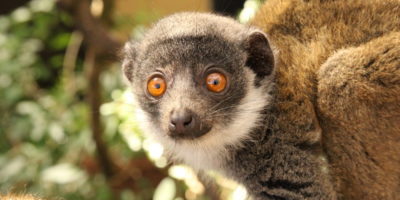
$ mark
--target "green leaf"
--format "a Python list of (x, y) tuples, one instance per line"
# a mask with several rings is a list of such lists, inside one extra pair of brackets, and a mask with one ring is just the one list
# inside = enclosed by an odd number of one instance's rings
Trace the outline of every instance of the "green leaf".
[(56, 50), (63, 49), (65, 49), (67, 46), (70, 39), (71, 34), (69, 33), (60, 33), (54, 38), (50, 41), (50, 47)]

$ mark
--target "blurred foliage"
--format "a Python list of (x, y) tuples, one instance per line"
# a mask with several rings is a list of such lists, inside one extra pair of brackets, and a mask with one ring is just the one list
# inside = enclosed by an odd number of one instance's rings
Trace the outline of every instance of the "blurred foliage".
[[(64, 13), (55, 11), (54, 2), (50, 0), (33, 0), (26, 6), (17, 9), (8, 16), (0, 16), (0, 91), (0, 192), (6, 192), (13, 191), (38, 194), (45, 196), (62, 196), (66, 199), (107, 199), (107, 185), (102, 176), (89, 177), (81, 164), (86, 157), (91, 157), (94, 151), (88, 124), (88, 108), (83, 100), (85, 84), (82, 66), (82, 59), (78, 59), (75, 71), (75, 78), (77, 89), (75, 94), (71, 94), (64, 90), (62, 78), (64, 53), (69, 43), (72, 29), (72, 23), (70, 17)], [(97, 188), (102, 188), (102, 193), (95, 192)]]
[[(89, 124), (89, 107), (85, 100), (87, 86), (84, 66), (84, 46), (80, 48), (72, 69), (67, 69), (65, 57), (66, 51), (77, 36), (73, 33), (72, 18), (56, 9), (54, 0), (32, 0), (28, 5), (16, 9), (9, 15), (0, 17), (0, 192), (32, 193), (47, 198), (58, 198), (75, 200), (84, 199), (113, 199), (113, 191), (97, 164), (94, 145)], [(204, 194), (204, 187), (192, 170), (185, 166), (168, 164), (161, 145), (143, 137), (138, 127), (138, 121), (133, 114), (135, 110), (132, 104), (132, 95), (129, 91), (120, 89), (125, 87), (121, 82), (119, 63), (112, 63), (101, 76), (105, 103), (101, 107), (102, 120), (104, 124), (104, 139), (117, 163), (126, 163), (148, 157), (160, 169), (168, 168), (168, 177), (162, 180), (157, 187), (151, 186), (147, 177), (143, 176), (138, 181), (136, 190), (122, 189), (120, 199), (153, 199), (158, 200), (207, 199)], [(240, 186), (217, 175), (213, 175), (221, 189), (223, 199), (246, 199), (246, 191)], [(133, 32), (135, 36), (143, 31), (143, 26), (137, 24)], [(139, 18), (145, 21), (154, 17), (148, 14), (139, 13)], [(252, 11), (247, 8), (242, 20), (251, 15)], [(119, 25), (130, 19), (119, 19)], [(248, 3), (255, 11), (254, 3)]]

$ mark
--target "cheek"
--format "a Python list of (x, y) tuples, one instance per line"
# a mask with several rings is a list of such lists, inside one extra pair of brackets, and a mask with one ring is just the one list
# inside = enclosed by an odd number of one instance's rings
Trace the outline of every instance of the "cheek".
[(137, 102), (143, 111), (144, 111), (149, 114), (150, 117), (155, 118), (153, 117), (157, 118), (159, 114), (159, 107), (158, 102), (151, 99), (150, 99), (146, 93), (146, 86), (147, 85), (143, 84), (142, 80), (138, 80), (133, 83), (133, 93), (137, 100)]
[(139, 98), (140, 105), (139, 103), (139, 105), (143, 111), (147, 112), (152, 118), (157, 118), (159, 115), (159, 106), (158, 104), (151, 101), (145, 96), (143, 95), (142, 94)]
[(214, 120), (214, 123), (216, 123), (224, 125), (228, 125), (232, 120), (233, 116), (235, 116), (241, 111), (239, 110), (238, 109), (238, 105), (239, 106), (246, 93), (246, 89), (243, 84), (238, 83), (234, 85), (233, 84), (231, 90), (221, 99), (215, 102), (211, 105), (209, 106), (212, 108), (209, 112), (210, 117)]
[(210, 120), (212, 124), (221, 126), (225, 126), (231, 122), (232, 115), (233, 116), (236, 112), (236, 106), (232, 105), (228, 105), (227, 104), (223, 105), (215, 105), (206, 113), (207, 115), (208, 120)]

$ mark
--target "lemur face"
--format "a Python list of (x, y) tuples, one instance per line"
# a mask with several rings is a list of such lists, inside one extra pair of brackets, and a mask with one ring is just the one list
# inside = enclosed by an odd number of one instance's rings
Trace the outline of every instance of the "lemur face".
[(147, 57), (139, 63), (141, 78), (135, 83), (140, 87), (139, 102), (142, 109), (147, 112), (154, 126), (158, 127), (162, 134), (174, 140), (194, 140), (218, 128), (231, 123), (231, 118), (237, 111), (236, 106), (244, 96), (247, 89), (245, 73), (243, 67), (245, 60), (244, 54), (236, 45), (216, 36), (205, 35), (207, 36), (182, 36), (156, 42), (149, 46), (146, 53)]
[[(267, 66), (260, 68), (257, 64), (261, 63), (267, 54), (263, 52), (250, 50), (249, 46), (262, 47), (264, 41), (272, 55), (268, 42), (262, 33), (248, 33), (252, 31), (228, 18), (206, 14), (184, 13), (172, 16), (162, 20), (149, 30), (142, 41), (127, 44), (125, 48), (124, 72), (137, 99), (145, 126), (144, 131), (148, 132), (162, 143), (174, 158), (193, 165), (198, 165), (202, 158), (221, 153), (228, 145), (236, 145), (248, 137), (251, 129), (255, 127), (262, 117), (261, 112), (268, 103), (271, 84), (268, 77), (273, 71)], [(249, 43), (258, 43), (253, 46)]]

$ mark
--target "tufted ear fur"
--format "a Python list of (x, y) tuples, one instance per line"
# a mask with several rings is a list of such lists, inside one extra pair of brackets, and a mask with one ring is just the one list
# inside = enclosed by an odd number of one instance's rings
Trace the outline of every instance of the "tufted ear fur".
[(266, 36), (263, 32), (259, 31), (253, 31), (244, 41), (244, 47), (247, 53), (248, 53), (248, 57), (246, 62), (246, 66), (250, 67), (256, 74), (258, 79), (262, 79), (267, 76), (271, 75), (274, 70), (274, 57), (273, 52)]
[(133, 70), (133, 64), (137, 54), (135, 46), (136, 45), (135, 42), (127, 42), (124, 47), (122, 53), (123, 60), (122, 63), (123, 73), (125, 78), (130, 82), (132, 82)]

